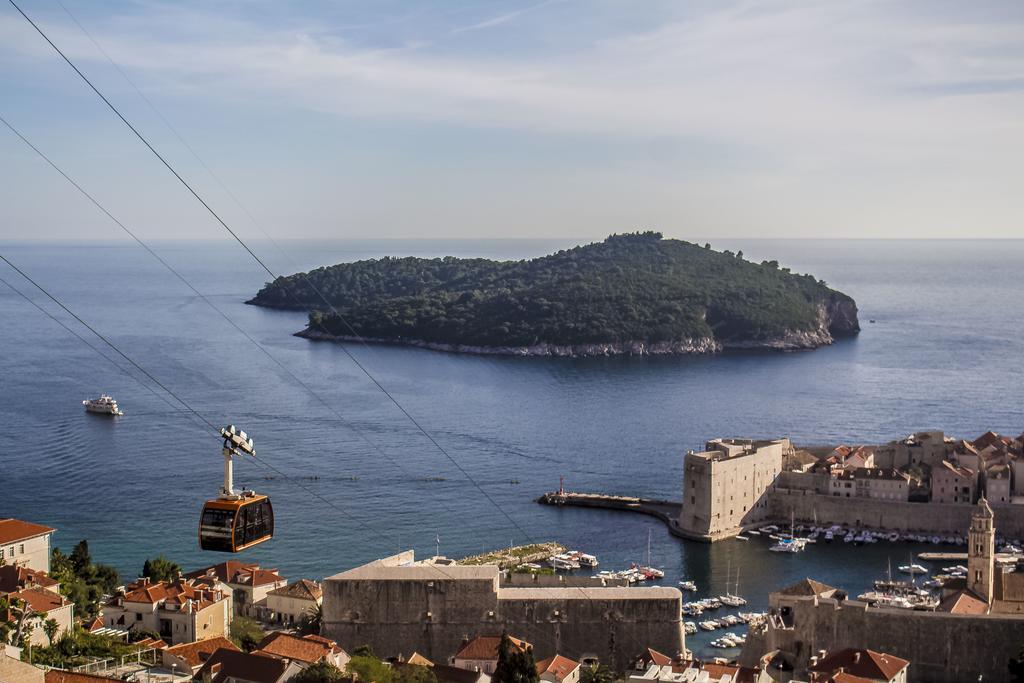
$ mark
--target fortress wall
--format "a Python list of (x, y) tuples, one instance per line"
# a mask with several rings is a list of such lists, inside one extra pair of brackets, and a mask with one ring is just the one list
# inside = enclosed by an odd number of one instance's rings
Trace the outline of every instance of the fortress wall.
[(323, 615), (323, 635), (333, 639), (350, 652), (361, 645), (370, 645), (378, 656), (410, 655), (414, 650), (435, 661), (445, 664), (460, 645), (464, 636), (483, 634), (500, 634), (501, 628), (494, 614), (497, 600), (495, 582), (469, 579), (428, 581), (420, 580), (339, 580), (329, 579), (324, 582)]
[[(632, 659), (649, 647), (670, 655), (682, 652), (685, 646), (680, 617), (682, 598), (668, 600), (664, 598), (583, 599), (569, 595), (558, 596), (562, 591), (554, 591), (550, 599), (537, 599), (531, 596), (519, 599), (510, 591), (503, 590), (499, 601), (501, 621), (507, 625), (509, 631), (534, 644), (538, 658), (557, 652), (578, 661), (590, 657), (596, 657), (616, 671), (624, 671), (630, 664)], [(627, 589), (638, 594), (648, 589)]]
[[(963, 504), (919, 503), (825, 496), (808, 491), (776, 488), (766, 494), (768, 517), (778, 522), (790, 520), (791, 511), (797, 522), (812, 523), (816, 515), (819, 525), (842, 524), (842, 525), (915, 532), (965, 535), (975, 505)], [(1006, 538), (1024, 538), (1024, 505), (992, 505), (997, 533)]]
[(647, 588), (497, 588), (497, 581), (475, 579), (439, 580), (389, 580), (329, 578), (324, 582), (324, 622), (322, 633), (349, 650), (368, 644), (378, 656), (410, 655), (414, 650), (436, 662), (447, 663), (465, 639), (480, 635), (498, 635), (504, 630), (533, 644), (537, 659), (558, 653), (572, 658), (595, 657), (615, 670), (624, 670), (633, 658), (649, 646), (673, 655), (685, 649), (681, 618), (682, 595), (677, 589)]
[[(934, 683), (954, 683), (979, 680), (979, 674), (987, 681), (1007, 680), (1007, 661), (1020, 650), (1024, 621), (1000, 616), (964, 616), (938, 612), (874, 609), (855, 601), (842, 602), (804, 598), (793, 603), (792, 628), (769, 628), (763, 637), (750, 639), (765, 651), (779, 649), (794, 655), (801, 668), (806, 666), (809, 658), (820, 650), (862, 647), (895, 655), (910, 661), (907, 680)], [(745, 652), (747, 660), (755, 654)]]

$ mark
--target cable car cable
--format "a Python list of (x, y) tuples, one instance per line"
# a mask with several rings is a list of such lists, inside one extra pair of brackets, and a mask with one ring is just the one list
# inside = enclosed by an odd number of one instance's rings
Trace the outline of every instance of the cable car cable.
[[(184, 278), (174, 267), (136, 236), (134, 232), (102, 205), (80, 184), (58, 166), (30, 140), (0, 114), (0, 121), (53, 169), (69, 182), (94, 206), (126, 232), (128, 236), (169, 270), (185, 285), (225, 319), (228, 324), (242, 334), (294, 380), (320, 402), (344, 424), (348, 423), (334, 408), (331, 404), (293, 373), (276, 357), (238, 325), (212, 301)], [(413, 480), (412, 473), (384, 451), (380, 446), (355, 427), (348, 425), (354, 432), (368, 443), (381, 456)], [(441, 503), (446, 511), (456, 515), (455, 510), (441, 499)], [(143, 383), (146, 387), (158, 395), (156, 391)], [(257, 458), (262, 465), (270, 466)], [(274, 471), (283, 474), (279, 469)]]
[[(210, 214), (250, 255), (274, 280), (278, 277), (266, 264), (174, 168), (67, 56), (21, 8), (14, 0), (7, 0), (12, 5), (107, 106), (158, 159)], [(510, 523), (516, 529), (530, 541), (531, 536), (469, 473), (394, 397), (358, 359), (343, 344), (339, 347), (363, 373), (444, 456), (452, 462), (455, 466)], [(303, 272), (303, 277), (309, 285), (362, 344), (366, 347), (366, 342), (311, 281)]]
[[(220, 429), (121, 350), (109, 340), (26, 273), (1, 252), (0, 259), (81, 324), (154, 383), (162, 389), (218, 435), (220, 435)], [(367, 523), (341, 508), (318, 493), (294, 479), (273, 465), (253, 454), (253, 458), (264, 466), (328, 505), (346, 517), (381, 537), (387, 537), (392, 541), (397, 540), (373, 528)]]
[(349, 424), (340, 413), (254, 338), (242, 328), (211, 300), (188, 281), (185, 277), (149, 246), (121, 221), (102, 205), (99, 201), (72, 178), (49, 157), (28, 139), (4, 117), (0, 114), (0, 122), (4, 125), (115, 224), (216, 312), (229, 324), (268, 357), (273, 362), (341, 421), (348, 426), (379, 454), (408, 476), (412, 476), (401, 464), (359, 430)]
[[(101, 357), (106, 360), (118, 370), (132, 379), (155, 396), (164, 402), (176, 412), (188, 415), (193, 418), (191, 414), (170, 402), (168, 398), (134, 375), (103, 352), (75, 330), (43, 307), (26, 294), (18, 289), (11, 283), (0, 276), (0, 283), (4, 284), (11, 290), (78, 339)], [(205, 430), (205, 425), (200, 425)]]

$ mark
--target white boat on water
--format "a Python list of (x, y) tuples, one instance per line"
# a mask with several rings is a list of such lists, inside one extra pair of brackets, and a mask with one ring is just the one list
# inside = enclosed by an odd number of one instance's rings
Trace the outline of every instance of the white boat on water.
[(684, 630), (687, 635), (692, 635), (697, 633), (698, 629), (697, 624), (691, 621), (684, 622)]
[(551, 567), (557, 570), (563, 570), (568, 571), (580, 569), (580, 564), (567, 555), (563, 554), (559, 554), (549, 558), (548, 563)]
[(120, 410), (115, 399), (108, 395), (103, 394), (99, 398), (83, 400), (82, 403), (87, 412), (119, 416), (123, 415), (123, 411)]
[(680, 580), (678, 584), (681, 590), (697, 592), (697, 587), (694, 581), (688, 580)]
[(769, 550), (774, 552), (791, 553), (795, 553), (803, 551), (805, 548), (805, 541), (802, 539), (789, 539), (783, 538), (777, 543), (770, 547)]
[(927, 574), (928, 570), (921, 565), (917, 564), (911, 564), (909, 565), (901, 565), (897, 568), (900, 572), (909, 574), (914, 575), (923, 574)]

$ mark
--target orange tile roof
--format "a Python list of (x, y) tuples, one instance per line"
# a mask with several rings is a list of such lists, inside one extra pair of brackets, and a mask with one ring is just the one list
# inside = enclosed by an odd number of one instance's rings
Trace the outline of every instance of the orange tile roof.
[(9, 597), (14, 599), (23, 600), (30, 606), (33, 611), (40, 613), (46, 613), (51, 611), (72, 604), (58, 594), (48, 590), (37, 588), (29, 588), (16, 592), (10, 593)]
[(700, 670), (707, 672), (711, 679), (719, 679), (728, 674), (737, 683), (753, 683), (756, 679), (756, 673), (754, 669), (732, 665), (727, 665), (711, 663), (705, 663), (700, 666)]
[(5, 544), (33, 538), (45, 534), (53, 533), (55, 529), (41, 525), (11, 518), (0, 519), (0, 544)]
[(306, 579), (301, 579), (289, 585), (269, 591), (270, 594), (314, 601), (319, 600), (322, 596), (322, 587), (317, 582)]
[(556, 681), (561, 681), (579, 667), (579, 663), (563, 656), (557, 654), (553, 656), (536, 663), (536, 667), (538, 675), (546, 673), (550, 673), (554, 675)]
[(12, 564), (0, 565), (0, 593), (11, 592), (28, 587), (36, 586), (46, 588), (52, 588), (60, 583), (48, 576), (46, 572)]
[(651, 648), (647, 648), (645, 659), (650, 661), (650, 662), (659, 666), (667, 666), (672, 664), (672, 658), (662, 653)]
[(909, 665), (909, 661), (895, 656), (866, 649), (847, 648), (828, 654), (814, 666), (807, 668), (811, 672), (836, 672), (840, 670), (852, 675), (870, 679), (876, 679), (880, 678), (887, 681), (893, 678)]
[(299, 637), (281, 632), (274, 632), (264, 638), (256, 651), (260, 653), (302, 662), (315, 663), (333, 654), (344, 652), (335, 642), (318, 636)]
[(195, 678), (202, 681), (205, 674), (209, 673), (213, 682), (218, 683), (233, 678), (258, 683), (277, 683), (288, 670), (288, 663), (282, 659), (253, 653), (247, 653), (221, 648), (214, 652), (202, 666)]
[[(498, 649), (501, 640), (501, 636), (478, 636), (463, 644), (455, 656), (456, 659), (477, 660), (497, 660), (498, 654)], [(520, 639), (509, 636), (512, 646), (522, 652), (533, 648), (530, 644)]]
[(236, 651), (240, 650), (232, 641), (222, 636), (214, 637), (190, 643), (186, 643), (167, 648), (166, 653), (185, 660), (192, 669), (200, 666), (217, 650), (221, 648)]
[(247, 564), (233, 559), (228, 561), (189, 573), (186, 578), (195, 579), (212, 577), (224, 583), (254, 586), (261, 586), (286, 581), (278, 574), (276, 569), (262, 569), (256, 564)]
[(947, 612), (953, 614), (986, 614), (988, 611), (988, 604), (978, 596), (968, 590), (959, 590), (949, 595), (940, 602), (938, 611)]
[(182, 605), (191, 600), (198, 609), (203, 609), (224, 598), (222, 593), (197, 584), (189, 580), (179, 579), (173, 582), (159, 582), (151, 583), (143, 579), (125, 587), (125, 594), (120, 598), (126, 602), (153, 604), (166, 603)]

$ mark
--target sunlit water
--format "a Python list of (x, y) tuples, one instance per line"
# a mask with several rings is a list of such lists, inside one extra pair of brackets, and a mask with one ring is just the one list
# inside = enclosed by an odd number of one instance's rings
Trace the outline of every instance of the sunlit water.
[[(457, 556), (534, 539), (554, 539), (598, 555), (604, 569), (644, 560), (651, 530), (653, 564), (665, 568), (667, 585), (683, 577), (695, 579), (703, 595), (724, 593), (728, 570), (755, 607), (764, 608), (768, 591), (808, 575), (858, 592), (914, 550), (904, 544), (857, 547), (834, 542), (792, 557), (768, 553), (764, 541), (695, 544), (672, 538), (654, 519), (596, 511), (547, 508), (532, 501), (564, 475), (569, 489), (677, 498), (683, 452), (717, 436), (791, 437), (799, 443), (876, 442), (926, 428), (972, 437), (990, 428), (1015, 434), (1021, 431), (1024, 288), (1019, 274), (1024, 242), (747, 241), (714, 243), (821, 277), (858, 300), (863, 330), (859, 337), (811, 352), (726, 354), (718, 357), (569, 359), (475, 357), (390, 346), (348, 347), (515, 522), (511, 522), (398, 412), (334, 344), (310, 342), (290, 335), (303, 327), (305, 315), (243, 305), (268, 277), (235, 245), (224, 243), (159, 243), (159, 252), (287, 368), (322, 396), (344, 418), (343, 422), (143, 251), (128, 243), (90, 245), (0, 244), (1, 250), (213, 424), (235, 423), (255, 436), (259, 456), (291, 478), (287, 481), (256, 463), (239, 464), (235, 480), (273, 495), (278, 523), (277, 538), (245, 556), (293, 577), (323, 577), (408, 546), (432, 555), (438, 536), (443, 554)], [(135, 382), (0, 284), (0, 387), (5, 400), (0, 441), (0, 513), (58, 527), (55, 542), (65, 549), (88, 537), (94, 556), (133, 577), (146, 557), (163, 553), (190, 569), (224, 559), (198, 550), (195, 534), (200, 505), (218, 491), (221, 463), (219, 440)], [(279, 272), (386, 254), (529, 257), (574, 244), (568, 241), (418, 242), (286, 243), (291, 262), (268, 244), (255, 245)], [(127, 414), (118, 420), (86, 415), (80, 401), (101, 392), (113, 393)], [(0, 275), (59, 313), (4, 265)], [(700, 651), (713, 636), (702, 633), (687, 640)]]

